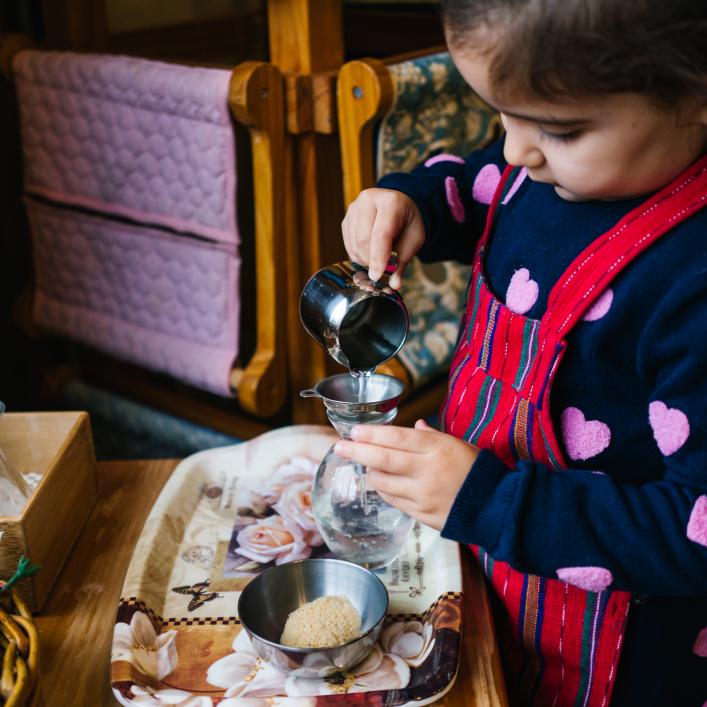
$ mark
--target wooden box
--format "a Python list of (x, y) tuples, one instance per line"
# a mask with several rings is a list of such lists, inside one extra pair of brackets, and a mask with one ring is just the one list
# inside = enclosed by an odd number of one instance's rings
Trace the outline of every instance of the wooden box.
[(40, 610), (70, 551), (96, 499), (98, 491), (94, 451), (88, 414), (84, 412), (42, 412), (38, 413), (8, 413), (0, 417), (0, 445), (15, 468), (22, 473), (41, 473), (41, 479), (18, 517), (0, 516), (0, 578), (7, 579), (15, 572), (20, 555), (24, 555), (42, 568), (37, 574), (18, 583), (17, 590), (33, 612)]

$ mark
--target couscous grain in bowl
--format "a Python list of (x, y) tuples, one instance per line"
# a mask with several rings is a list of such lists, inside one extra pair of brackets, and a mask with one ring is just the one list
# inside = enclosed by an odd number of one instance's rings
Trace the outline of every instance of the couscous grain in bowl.
[(299, 677), (320, 678), (354, 666), (366, 657), (373, 648), (381, 630), (388, 607), (388, 594), (385, 586), (377, 576), (363, 567), (339, 559), (307, 559), (276, 566), (261, 573), (248, 584), (241, 594), (238, 605), (239, 618), (259, 656), (285, 671), (296, 671)]

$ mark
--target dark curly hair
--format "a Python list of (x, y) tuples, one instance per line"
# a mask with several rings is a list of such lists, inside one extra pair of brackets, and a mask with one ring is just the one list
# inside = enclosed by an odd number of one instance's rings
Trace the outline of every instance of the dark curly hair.
[[(500, 90), (526, 90), (545, 99), (565, 95), (597, 95), (620, 92), (640, 93), (667, 105), (687, 96), (707, 100), (707, 0), (441, 0), (442, 19), (450, 47), (457, 48), (474, 47), (475, 40), (491, 56), (491, 78)], [(480, 31), (491, 32), (482, 37)]]

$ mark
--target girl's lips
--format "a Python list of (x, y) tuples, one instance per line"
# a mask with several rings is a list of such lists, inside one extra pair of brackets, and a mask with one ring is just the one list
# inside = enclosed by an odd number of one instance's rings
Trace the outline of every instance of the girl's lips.
[(586, 199), (566, 189), (550, 178), (545, 178), (540, 174), (534, 173), (529, 169), (527, 173), (530, 179), (535, 182), (549, 185), (553, 187), (558, 195), (563, 199), (567, 201), (577, 202), (580, 201), (585, 201)]

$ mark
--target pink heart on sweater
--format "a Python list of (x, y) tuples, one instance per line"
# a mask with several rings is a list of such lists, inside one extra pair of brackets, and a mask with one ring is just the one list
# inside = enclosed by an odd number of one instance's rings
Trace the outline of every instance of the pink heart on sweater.
[(613, 582), (613, 575), (609, 570), (601, 567), (591, 566), (585, 566), (581, 567), (573, 567), (559, 568), (557, 571), (557, 577), (561, 580), (586, 591), (599, 592), (607, 588)]
[(693, 650), (694, 654), (700, 657), (707, 658), (707, 627), (705, 627), (699, 633), (694, 645)]
[[(478, 202), (484, 204), (491, 204), (492, 201), (501, 179), (501, 173), (498, 167), (494, 164), (487, 164), (478, 172), (472, 187), (472, 197)], [(527, 169), (523, 167), (520, 171), (512, 185), (501, 203), (506, 204), (510, 200), (527, 176)]]
[(560, 422), (562, 435), (569, 457), (574, 460), (585, 460), (597, 455), (609, 446), (611, 439), (611, 431), (607, 424), (597, 420), (586, 420), (582, 411), (574, 407), (568, 407), (562, 412)]
[(707, 495), (701, 495), (696, 501), (691, 512), (686, 531), (688, 539), (703, 546), (707, 547)]
[(676, 408), (669, 408), (663, 401), (654, 401), (649, 404), (649, 421), (656, 442), (663, 455), (668, 456), (680, 449), (689, 437), (690, 427), (687, 416), (680, 410)]
[(459, 192), (458, 186), (456, 181), (453, 177), (449, 176), (445, 178), (445, 188), (448, 205), (452, 216), (456, 222), (461, 223), (465, 222), (465, 210)]
[(501, 178), (501, 174), (499, 168), (493, 164), (487, 164), (479, 171), (474, 180), (472, 190), (472, 197), (478, 202), (484, 204), (491, 204), (492, 200)]
[(506, 292), (506, 306), (515, 313), (520, 314), (524, 314), (531, 309), (537, 300), (539, 291), (537, 282), (531, 279), (527, 268), (520, 268), (514, 272)]
[(424, 167), (430, 167), (438, 163), (443, 162), (452, 162), (460, 164), (464, 164), (466, 162), (462, 158), (452, 154), (442, 153), (427, 159), (424, 163)]
[(609, 288), (603, 292), (586, 312), (582, 318), (583, 321), (595, 321), (602, 318), (609, 310), (613, 301), (613, 290)]
[(522, 168), (502, 201), (502, 204), (507, 204), (519, 188), (527, 175), (527, 168)]

